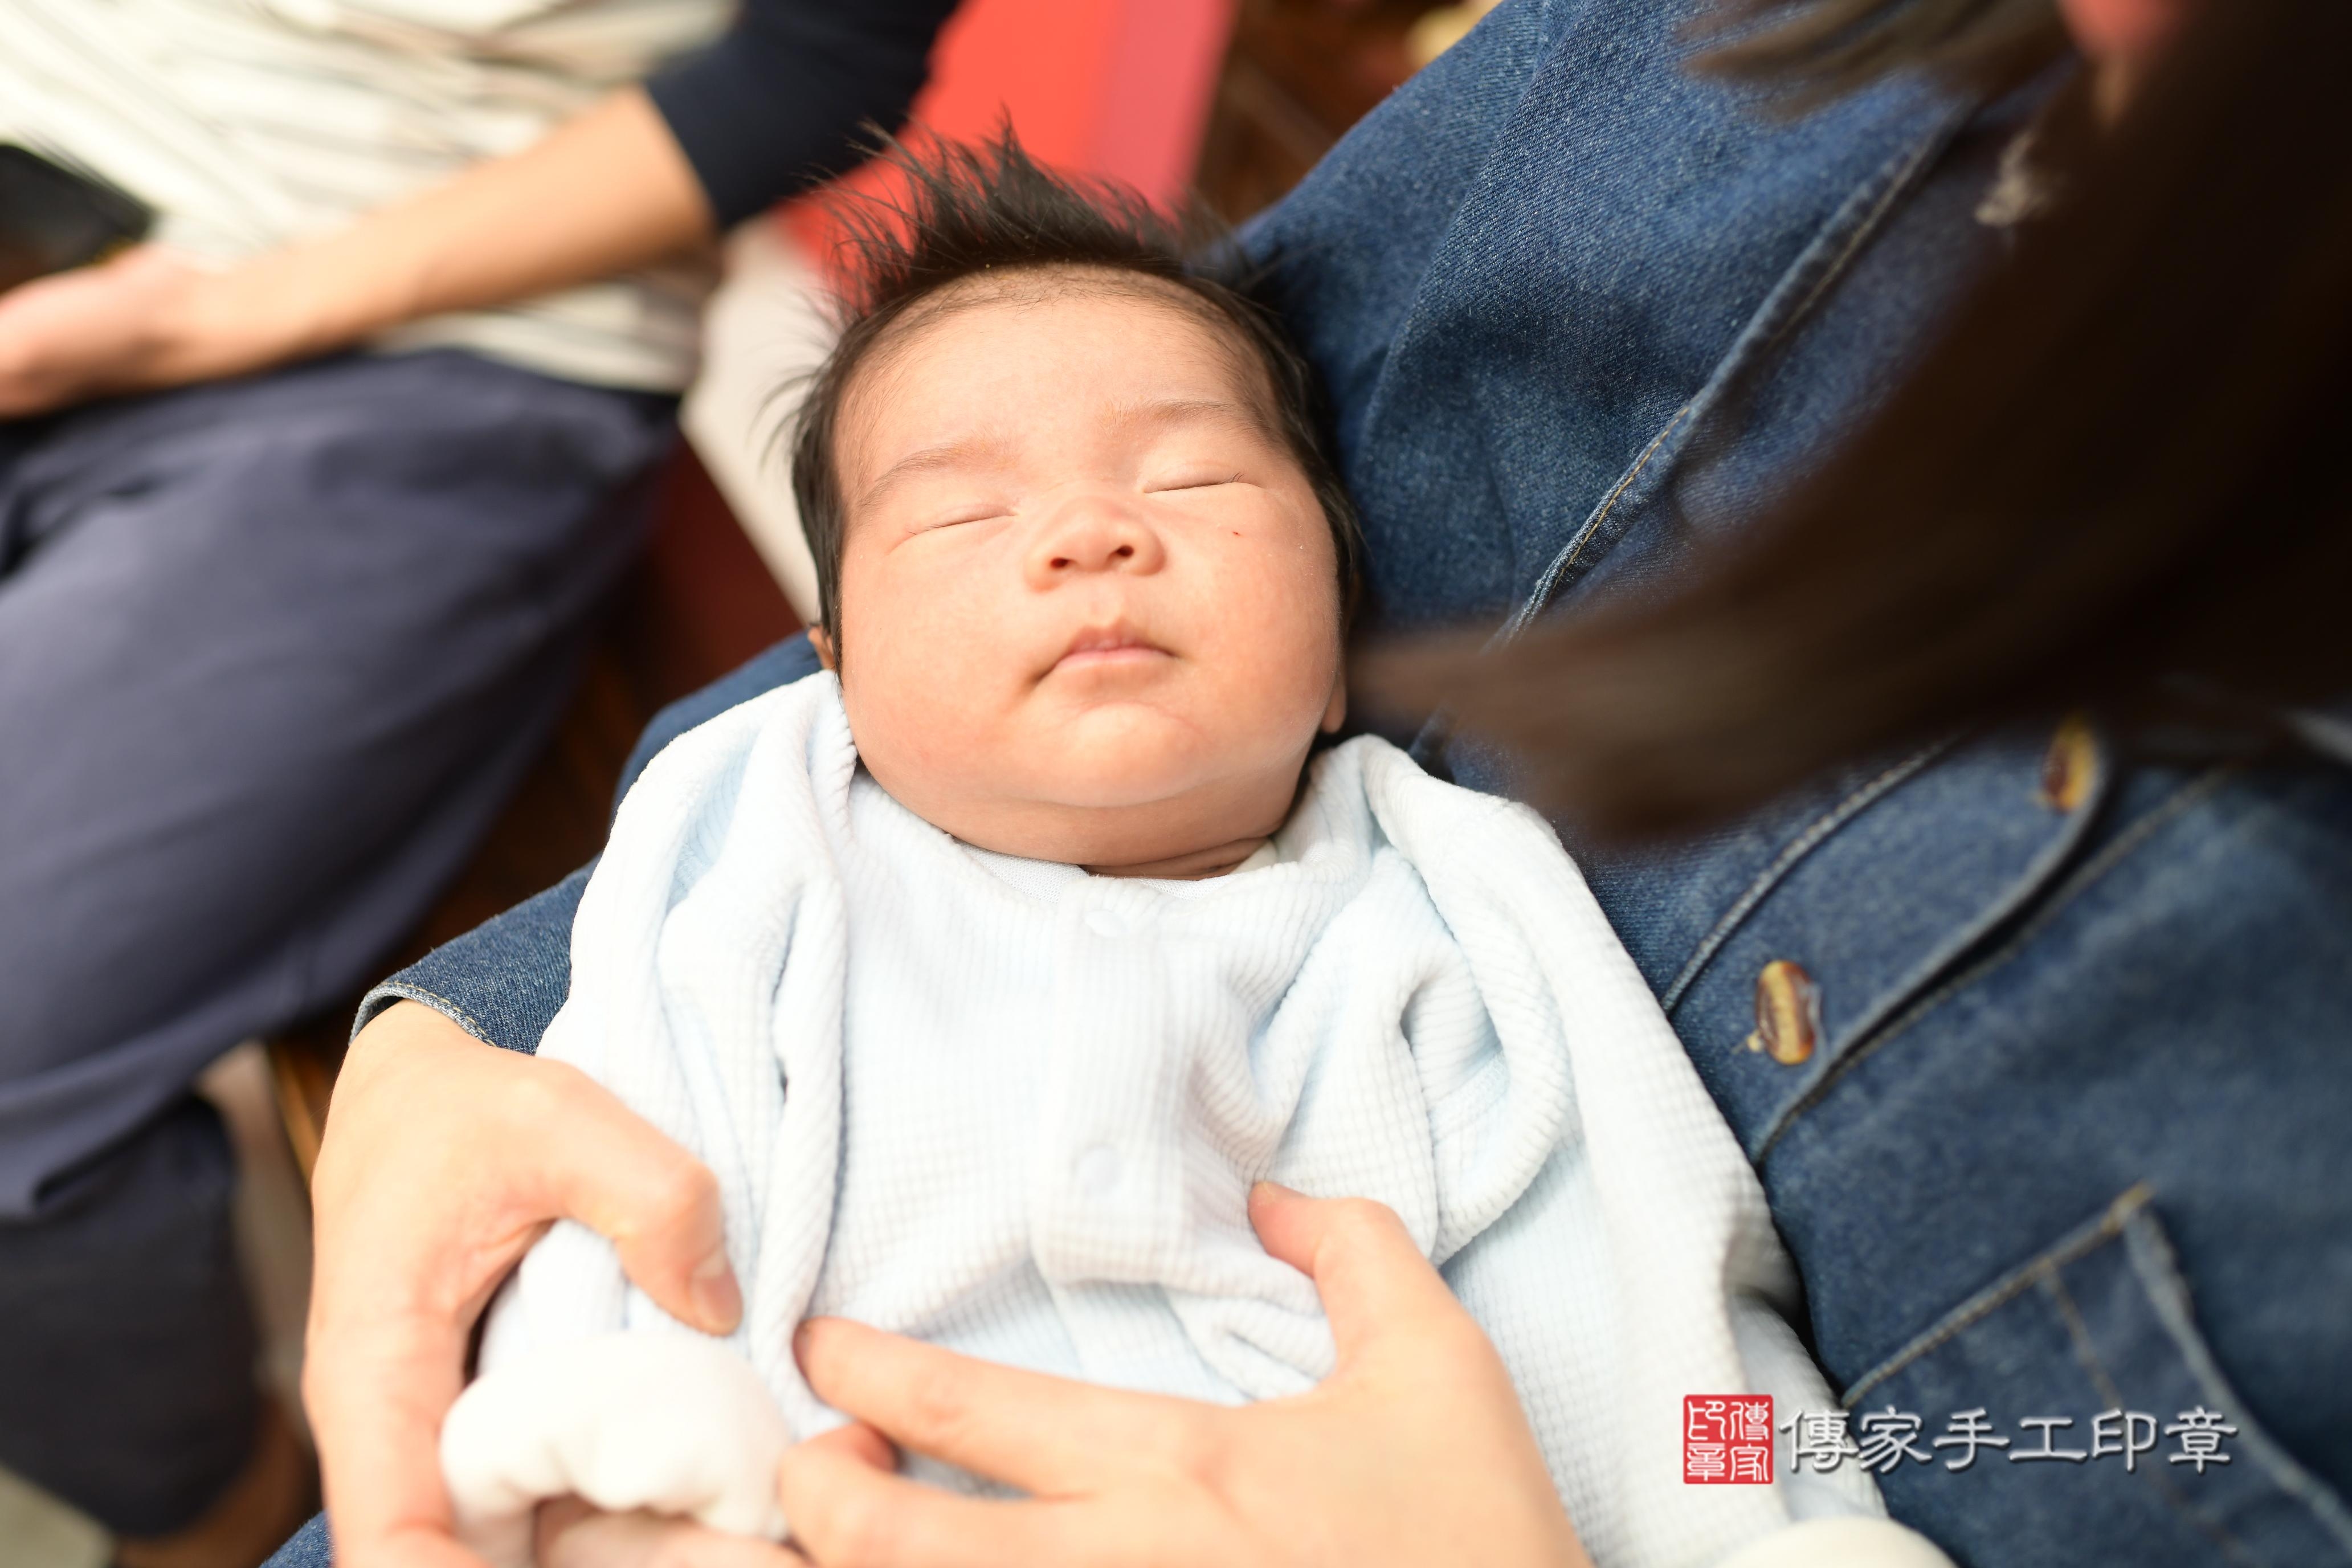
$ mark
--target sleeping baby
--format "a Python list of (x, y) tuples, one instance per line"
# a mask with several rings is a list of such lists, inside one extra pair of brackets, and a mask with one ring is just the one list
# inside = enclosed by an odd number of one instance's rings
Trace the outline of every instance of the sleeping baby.
[[(715, 1171), (746, 1313), (730, 1341), (694, 1334), (627, 1284), (611, 1245), (567, 1223), (535, 1246), (491, 1313), (476, 1381), (444, 1426), (443, 1463), (465, 1537), (500, 1567), (530, 1560), (534, 1507), (564, 1495), (782, 1540), (772, 1471), (784, 1445), (840, 1423), (799, 1376), (790, 1342), (803, 1317), (842, 1315), (977, 1356), (1105, 1384), (1231, 1404), (1300, 1394), (1331, 1370), (1334, 1345), (1310, 1280), (1258, 1245), (1245, 1206), (1256, 1181), (1390, 1205), (1496, 1345), (1580, 1537), (1600, 1564), (1711, 1564), (1811, 1515), (1876, 1516), (1876, 1492), (1853, 1467), (1755, 1485), (1682, 1485), (1685, 1394), (1769, 1394), (1782, 1415), (1836, 1405), (1785, 1321), (1794, 1286), (1754, 1177), (1645, 986), (1546, 824), (1527, 808), (1436, 782), (1377, 737), (1335, 743), (1358, 545), (1349, 504), (1320, 439), (1307, 367), (1243, 286), (1193, 267), (1148, 207), (1057, 182), (1005, 142), (903, 160), (914, 191), (900, 222), (867, 237), (861, 296), (801, 416), (794, 480), (822, 584), (821, 674), (727, 711), (663, 750), (627, 795), (577, 913), (569, 994), (542, 1049), (587, 1071)], [(953, 1488), (979, 1483), (934, 1465), (915, 1472)]]

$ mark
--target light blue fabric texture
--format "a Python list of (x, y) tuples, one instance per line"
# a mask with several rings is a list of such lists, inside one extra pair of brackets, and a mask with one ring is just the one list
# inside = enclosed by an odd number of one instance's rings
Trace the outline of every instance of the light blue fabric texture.
[[(2080, 800), (2056, 805), (2043, 785), (2050, 727), (2023, 726), (1859, 765), (1699, 840), (1632, 856), (1578, 847), (1596, 891), (1758, 1169), (1806, 1284), (1815, 1347), (1861, 1427), (1885, 1410), (1920, 1425), (1879, 1479), (1891, 1510), (1968, 1564), (2352, 1563), (2352, 771), (2314, 751), (2207, 766), (2135, 757), (2101, 738)], [(1332, 387), (1343, 469), (1364, 513), (1373, 630), (1472, 621), (1505, 626), (1670, 582), (1864, 419), (2006, 237), (1973, 218), (2000, 153), (2045, 87), (1981, 106), (1895, 81), (1794, 120), (1760, 112), (1753, 94), (1684, 72), (1696, 4), (1669, 0), (1513, 0), (1365, 121), (1247, 239), (1278, 261), (1286, 316)], [(536, 984), (561, 996), (568, 902), (551, 897), (417, 965), (399, 984), (473, 1005), (526, 951)], [(1801, 966), (1820, 999), (1819, 1048), (1792, 1066), (1749, 1047), (1759, 973), (1776, 959)], [(2227, 1419), (2229, 1464), (2189, 1465), (2179, 1434), (2144, 1455), (2088, 1457), (2102, 1412), (2151, 1414), (2164, 1427), (2201, 1408)], [(1958, 1471), (1932, 1440), (1969, 1410), (2012, 1442)], [(1437, 745), (1427, 760), (1479, 787), (1508, 788), (1508, 770), (1467, 747)], [(509, 1013), (491, 1039), (529, 1049), (535, 1021)], [(2045, 1431), (2084, 1459), (2021, 1462)], [(743, 683), (791, 673), (784, 653)]]

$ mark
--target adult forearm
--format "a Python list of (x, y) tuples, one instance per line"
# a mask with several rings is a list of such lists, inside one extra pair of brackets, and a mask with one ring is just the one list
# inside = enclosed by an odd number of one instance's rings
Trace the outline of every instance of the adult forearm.
[(260, 257), (220, 279), (231, 310), (265, 310), (274, 298), (307, 352), (334, 348), (416, 318), (525, 298), (658, 260), (711, 237), (711, 213), (692, 169), (643, 89), (633, 87), (613, 94), (522, 153), (477, 165), (445, 184), (374, 212), (334, 236)]
[(42, 411), (89, 397), (227, 376), (348, 346), (409, 320), (528, 297), (653, 261), (709, 239), (714, 224), (698, 179), (643, 89), (619, 90), (520, 153), (478, 164), (444, 184), (369, 214), (343, 230), (213, 271), (196, 269), (152, 247), (136, 249), (110, 263), (37, 281), (0, 297), (0, 418)]

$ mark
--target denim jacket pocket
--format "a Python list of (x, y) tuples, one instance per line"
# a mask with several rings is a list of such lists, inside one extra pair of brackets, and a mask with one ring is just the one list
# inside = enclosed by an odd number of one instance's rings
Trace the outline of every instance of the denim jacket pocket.
[[(1891, 1511), (1941, 1542), (1965, 1563), (2073, 1564), (2088, 1541), (2103, 1542), (2098, 1560), (2147, 1565), (2352, 1565), (2352, 1511), (2273, 1439), (2227, 1381), (2195, 1324), (2190, 1297), (2146, 1185), (2129, 1189), (2093, 1220), (1968, 1300), (1852, 1386), (1845, 1395), (1853, 1441), (1879, 1476)], [(1886, 1435), (1916, 1434), (1891, 1448)]]

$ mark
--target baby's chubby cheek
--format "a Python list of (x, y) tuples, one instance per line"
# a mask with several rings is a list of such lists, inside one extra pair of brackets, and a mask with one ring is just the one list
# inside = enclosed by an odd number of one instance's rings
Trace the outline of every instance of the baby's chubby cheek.
[(1161, 679), (1132, 682), (1141, 689), (1118, 694), (1067, 689), (1088, 684), (1067, 677), (1038, 679), (1030, 661), (1010, 655), (1002, 637), (923, 651), (930, 637), (918, 633), (903, 644), (861, 656), (852, 639), (843, 670), (845, 703), (862, 760), (871, 773), (899, 801), (942, 826), (950, 826), (964, 805), (1011, 800), (1097, 807), (1142, 805), (1192, 786), (1243, 762), (1237, 753), (1255, 750), (1253, 703), (1183, 688), (1202, 685), (1197, 670), (1166, 670)]
[(1002, 703), (1001, 693), (992, 700), (983, 675), (991, 660), (964, 638), (942, 633), (942, 616), (896, 618), (861, 617), (857, 625), (888, 633), (865, 637), (845, 626), (842, 695), (861, 758), (870, 772), (904, 798), (897, 782), (918, 777), (942, 780), (992, 770), (1002, 742), (988, 714)]
[(1199, 595), (1177, 593), (1175, 581), (1153, 584), (1138, 596), (1134, 617), (1174, 644), (1170, 655), (1081, 668), (1054, 668), (1073, 630), (1055, 618), (1060, 608), (1037, 599), (977, 605), (968, 582), (961, 595), (939, 584), (922, 613), (877, 614), (880, 605), (845, 616), (844, 695), (854, 735), (868, 772), (905, 805), (952, 832), (969, 806), (1013, 801), (1085, 808), (1138, 807), (1204, 787), (1238, 785), (1261, 773), (1285, 795), (1300, 761), (1329, 708), (1339, 663), (1338, 625), (1328, 586), (1310, 576), (1296, 585), (1259, 582), (1224, 600), (1206, 583)]

